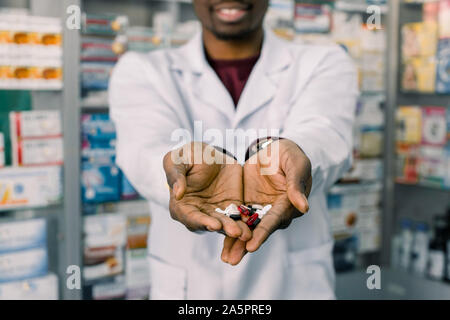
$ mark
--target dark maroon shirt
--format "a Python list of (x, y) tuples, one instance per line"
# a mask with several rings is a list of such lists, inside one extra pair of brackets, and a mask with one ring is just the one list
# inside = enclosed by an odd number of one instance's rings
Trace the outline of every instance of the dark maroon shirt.
[(220, 79), (230, 94), (233, 100), (236, 107), (244, 88), (253, 68), (258, 60), (260, 55), (252, 57), (243, 59), (231, 60), (218, 60), (207, 57), (209, 63)]

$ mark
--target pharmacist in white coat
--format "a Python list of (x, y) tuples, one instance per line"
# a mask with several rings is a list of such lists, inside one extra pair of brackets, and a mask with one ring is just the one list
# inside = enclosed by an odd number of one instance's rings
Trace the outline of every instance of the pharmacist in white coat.
[[(332, 261), (333, 241), (326, 202), (326, 191), (351, 165), (352, 127), (358, 91), (356, 71), (345, 51), (337, 46), (318, 46), (288, 43), (261, 27), (268, 0), (221, 1), (217, 0), (193, 0), (194, 8), (202, 24), (202, 32), (181, 48), (154, 51), (146, 54), (128, 53), (121, 58), (112, 75), (109, 97), (112, 117), (117, 127), (117, 162), (135, 187), (148, 200), (153, 221), (149, 232), (149, 269), (151, 281), (150, 299), (334, 299), (334, 273)], [(199, 146), (208, 150), (210, 145), (222, 148), (237, 159), (236, 163), (218, 164), (176, 164), (171, 151), (179, 147)], [(230, 203), (249, 203), (272, 204), (273, 208), (254, 229), (214, 211), (215, 206), (223, 209)], [(277, 167), (272, 175), (262, 175), (257, 169), (262, 163), (246, 160), (245, 152), (255, 137), (254, 131), (260, 140), (250, 159), (258, 159), (263, 149)], [(215, 148), (214, 156), (220, 158), (222, 154)]]

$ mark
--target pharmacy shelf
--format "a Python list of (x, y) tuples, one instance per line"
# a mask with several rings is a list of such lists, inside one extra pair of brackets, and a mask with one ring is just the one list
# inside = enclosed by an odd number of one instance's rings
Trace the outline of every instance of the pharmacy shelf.
[[(368, 8), (372, 5), (365, 3), (360, 3), (353, 1), (337, 1), (336, 0), (334, 9), (341, 11), (354, 12), (365, 13), (372, 14), (367, 12)], [(387, 14), (389, 10), (388, 5), (374, 5), (380, 8), (380, 13), (383, 14)]]
[[(431, 223), (432, 215), (445, 212), (450, 202), (450, 194), (447, 190), (429, 185), (398, 183), (396, 179), (396, 150), (395, 146), (396, 128), (395, 120), (397, 107), (402, 105), (443, 106), (449, 106), (450, 102), (449, 95), (431, 94), (412, 92), (405, 92), (400, 89), (400, 78), (399, 73), (401, 62), (401, 28), (404, 23), (421, 21), (422, 4), (406, 3), (402, 1), (389, 1), (390, 10), (389, 17), (389, 47), (391, 51), (388, 61), (388, 79), (387, 119), (386, 128), (387, 134), (385, 142), (385, 153), (387, 159), (385, 169), (385, 214), (383, 218), (383, 242), (382, 263), (389, 266), (391, 247), (390, 240), (396, 232), (396, 227), (400, 218), (407, 217), (419, 221)], [(411, 276), (413, 281), (419, 281), (417, 277)]]
[(366, 273), (366, 270), (357, 270), (345, 273), (338, 274), (336, 278), (336, 295), (338, 300), (444, 300), (450, 299), (450, 284), (439, 281), (431, 280), (411, 273), (404, 270), (393, 269), (382, 266), (380, 270), (381, 274), (381, 287), (378, 291), (377, 289), (369, 290), (367, 286), (367, 280), (370, 275)]
[[(420, 183), (412, 183), (395, 181), (395, 182), (397, 185), (408, 186), (413, 186), (419, 188), (427, 188), (432, 190), (441, 191), (447, 193), (450, 191), (450, 188), (446, 188), (437, 186), (432, 184)], [(449, 199), (450, 201), (450, 196)]]

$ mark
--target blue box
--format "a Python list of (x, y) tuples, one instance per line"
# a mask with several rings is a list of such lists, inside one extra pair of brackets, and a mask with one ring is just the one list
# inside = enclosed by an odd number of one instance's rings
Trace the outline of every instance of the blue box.
[(42, 219), (37, 219), (22, 221), (7, 222), (0, 224), (0, 254), (15, 251), (40, 247), (45, 247), (47, 243), (47, 225), (46, 220), (41, 218)]
[(450, 93), (450, 38), (446, 39), (441, 39), (438, 45), (437, 61), (436, 83), (436, 92), (444, 94)]
[(116, 140), (116, 131), (115, 126), (111, 119), (110, 120), (109, 114), (104, 114), (100, 113), (98, 114), (83, 114), (81, 118), (81, 129), (83, 138), (89, 141), (96, 140)]
[(99, 203), (113, 201), (120, 201), (120, 173), (118, 167), (114, 165), (99, 165), (88, 163), (82, 163), (82, 175), (81, 179), (82, 199), (84, 203)]

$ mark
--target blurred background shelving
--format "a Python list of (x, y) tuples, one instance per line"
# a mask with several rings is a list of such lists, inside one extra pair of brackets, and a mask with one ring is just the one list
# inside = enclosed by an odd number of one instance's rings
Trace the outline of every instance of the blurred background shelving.
[[(187, 41), (198, 28), (191, 1), (171, 0), (0, 0), (0, 8), (26, 9), (32, 15), (59, 18), (62, 26), (62, 86), (57, 90), (0, 90), (0, 118), (8, 118), (8, 111), (55, 110), (60, 112), (63, 131), (64, 161), (62, 168), (61, 201), (38, 208), (0, 209), (0, 227), (7, 222), (44, 218), (47, 222), (48, 273), (56, 275), (58, 279), (57, 297), (63, 299), (145, 299), (148, 291), (145, 256), (146, 230), (150, 221), (147, 203), (137, 195), (114, 164), (114, 131), (108, 118), (107, 86), (110, 70), (121, 54), (128, 50), (146, 51), (179, 45)], [(402, 90), (402, 29), (405, 23), (423, 21), (423, 4), (400, 1), (291, 1), (273, 0), (265, 23), (278, 34), (291, 41), (331, 45), (338, 43), (352, 56), (359, 71), (361, 92), (355, 129), (354, 168), (329, 192), (328, 201), (336, 244), (334, 255), (337, 277), (337, 298), (418, 298), (417, 291), (425, 290), (432, 297), (450, 297), (450, 286), (441, 281), (428, 280), (426, 276), (405, 272), (393, 263), (393, 239), (401, 233), (400, 221), (405, 218), (433, 226), (433, 215), (445, 213), (450, 203), (450, 192), (443, 187), (398, 182), (399, 166), (396, 150), (398, 130), (397, 106), (439, 106), (448, 108), (450, 102), (449, 93), (441, 94)], [(372, 264), (381, 265), (388, 274), (383, 285), (391, 289), (378, 294), (365, 290), (365, 268)], [(64, 28), (68, 5), (78, 5), (85, 16), (81, 31)], [(70, 290), (66, 284), (66, 268), (71, 265), (82, 266), (83, 290)], [(367, 9), (373, 5), (380, 12), (379, 27), (372, 30), (366, 23), (375, 12)], [(113, 27), (99, 30), (95, 22), (99, 21)], [(0, 131), (8, 132), (8, 128), (0, 126)], [(6, 102), (12, 109), (5, 111)]]

